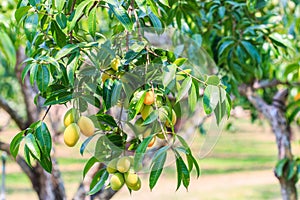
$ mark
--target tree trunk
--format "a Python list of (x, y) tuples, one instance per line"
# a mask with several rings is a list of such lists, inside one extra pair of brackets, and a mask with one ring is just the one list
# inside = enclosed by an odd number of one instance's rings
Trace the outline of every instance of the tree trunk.
[[(287, 90), (282, 90), (278, 91), (273, 98), (272, 104), (268, 105), (263, 99), (253, 94), (252, 90), (248, 88), (246, 92), (244, 93), (247, 97), (250, 102), (255, 106), (257, 110), (263, 114), (269, 122), (272, 128), (273, 133), (275, 134), (278, 152), (278, 159), (281, 160), (286, 158), (290, 161), (294, 160), (291, 148), (291, 129), (289, 124), (285, 116), (285, 102), (287, 98), (288, 92)], [(297, 180), (296, 176), (295, 176), (289, 180), (287, 179), (288, 168), (284, 166), (283, 171), (283, 175), (279, 177), (275, 172), (275, 175), (279, 180), (281, 187), (281, 194), (283, 200), (297, 200), (297, 193), (296, 184)]]

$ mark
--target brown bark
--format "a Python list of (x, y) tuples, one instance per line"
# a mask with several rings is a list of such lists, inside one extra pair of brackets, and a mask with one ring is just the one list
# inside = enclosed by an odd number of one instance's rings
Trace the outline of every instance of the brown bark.
[[(285, 116), (285, 102), (287, 98), (288, 93), (287, 89), (278, 91), (274, 96), (273, 100), (271, 105), (267, 104), (263, 99), (253, 93), (250, 87), (243, 87), (240, 92), (245, 95), (255, 108), (264, 115), (270, 124), (272, 128), (273, 133), (275, 134), (278, 152), (278, 159), (280, 160), (286, 158), (291, 161), (293, 160), (293, 156), (291, 148), (291, 129), (289, 124)], [(283, 176), (278, 177), (281, 187), (281, 193), (283, 200), (297, 200), (296, 177), (289, 180), (288, 179), (286, 174), (288, 169), (284, 167)]]

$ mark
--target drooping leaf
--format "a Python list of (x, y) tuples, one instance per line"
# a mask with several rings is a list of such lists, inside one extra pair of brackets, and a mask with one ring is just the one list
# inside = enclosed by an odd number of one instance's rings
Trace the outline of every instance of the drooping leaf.
[(47, 67), (48, 66), (43, 65), (39, 65), (38, 68), (37, 75), (36, 79), (38, 88), (41, 92), (45, 92), (49, 84), (50, 78), (50, 73)]
[(179, 90), (176, 98), (176, 102), (179, 102), (188, 92), (191, 87), (192, 83), (192, 78), (188, 76), (183, 82)]
[(30, 133), (25, 136), (25, 144), (36, 159), (40, 160), (41, 156), (41, 153), (37, 143), (33, 134), (31, 133)]
[(109, 7), (116, 17), (121, 23), (125, 28), (126, 30), (131, 31), (133, 27), (133, 23), (127, 13), (125, 9), (120, 5), (116, 6), (111, 4), (109, 4), (108, 3)]
[(155, 135), (151, 135), (147, 137), (141, 142), (136, 150), (134, 158), (134, 167), (135, 171), (138, 171), (139, 168), (142, 163), (145, 153), (146, 149), (147, 149), (148, 145), (154, 136)]
[(90, 34), (94, 37), (95, 37), (96, 29), (97, 28), (96, 25), (97, 25), (96, 20), (97, 14), (96, 16), (97, 7), (96, 7), (92, 9), (89, 14), (88, 19), (88, 29)]
[(98, 192), (104, 185), (109, 176), (109, 174), (105, 169), (101, 169), (103, 170), (102, 176), (101, 174), (100, 180), (97, 183), (90, 191), (88, 194), (88, 195), (92, 195)]
[(14, 136), (13, 140), (10, 143), (10, 152), (12, 156), (16, 159), (17, 154), (18, 154), (21, 141), (24, 139), (24, 135), (25, 131), (24, 130), (20, 132), (15, 136)]
[(160, 155), (156, 157), (156, 159), (152, 161), (152, 166), (149, 179), (149, 184), (150, 190), (152, 190), (156, 184), (161, 174), (166, 160), (167, 154), (166, 150), (165, 152), (164, 150)]
[(89, 3), (93, 3), (93, 0), (87, 0), (83, 1), (76, 7), (74, 16), (71, 22), (69, 27), (69, 31), (72, 31), (74, 28), (77, 22), (83, 13), (84, 9), (86, 8)]
[(92, 167), (97, 161), (98, 163), (98, 161), (95, 157), (91, 157), (87, 162), (84, 167), (83, 172), (83, 179), (85, 177), (87, 173)]
[(40, 126), (37, 127), (35, 133), (36, 138), (42, 154), (49, 155), (50, 157), (50, 153), (52, 148), (52, 141), (51, 136), (46, 124), (43, 122), (41, 122)]

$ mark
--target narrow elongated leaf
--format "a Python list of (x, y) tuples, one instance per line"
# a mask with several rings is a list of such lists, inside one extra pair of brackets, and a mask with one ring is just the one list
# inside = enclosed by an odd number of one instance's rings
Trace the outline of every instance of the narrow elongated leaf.
[(31, 156), (29, 148), (25, 145), (24, 148), (24, 154), (25, 162), (29, 165), (27, 166), (32, 167), (31, 160)]
[(23, 70), (22, 71), (21, 77), (22, 79), (23, 84), (25, 79), (25, 78), (28, 73), (35, 64), (36, 66), (36, 63), (30, 63), (32, 64), (27, 64)]
[(230, 47), (230, 46), (234, 44), (234, 41), (232, 40), (227, 40), (223, 42), (222, 42), (221, 46), (219, 48), (218, 53), (219, 57), (221, 57), (223, 53), (224, 53), (226, 49)]
[(115, 80), (112, 87), (113, 87), (112, 92), (111, 102), (111, 106), (113, 106), (117, 104), (120, 99), (121, 92), (122, 88), (122, 84), (121, 80)]
[(86, 1), (82, 1), (76, 8), (74, 16), (71, 22), (69, 27), (69, 31), (73, 30), (78, 20), (81, 16), (82, 15), (84, 10), (87, 6), (89, 3), (93, 3), (93, 0), (84, 0)]
[(149, 115), (144, 121), (142, 124), (142, 126), (144, 126), (150, 124), (155, 121), (157, 120), (158, 116), (158, 112), (159, 111), (155, 110), (153, 111), (149, 114)]
[(43, 168), (49, 173), (53, 172), (52, 171), (52, 161), (50, 155), (41, 154), (41, 156), (40, 163)]
[(96, 14), (97, 8), (96, 6), (95, 8), (93, 8), (89, 14), (88, 19), (88, 29), (90, 34), (94, 37), (95, 37), (96, 29), (96, 16), (97, 18)]
[[(181, 177), (182, 182), (185, 188), (187, 189), (189, 185), (190, 181), (190, 176), (189, 171), (187, 167), (182, 158), (178, 152), (176, 152), (176, 161), (177, 173), (181, 173), (177, 175), (179, 176), (177, 177)], [(177, 184), (177, 189), (175, 190), (178, 190), (178, 186)], [(179, 185), (180, 187), (180, 184)]]
[(161, 174), (166, 160), (167, 154), (167, 153), (168, 152), (164, 151), (151, 163), (153, 163), (150, 174), (149, 180), (149, 184), (150, 190), (152, 190), (156, 184)]
[(125, 28), (126, 30), (131, 31), (133, 27), (133, 23), (128, 15), (126, 11), (121, 5), (117, 6), (111, 5), (113, 4), (108, 4), (110, 9)]
[(150, 20), (154, 28), (158, 30), (160, 32), (161, 32), (163, 27), (161, 22), (159, 18), (151, 12), (150, 11), (149, 16)]
[(64, 57), (69, 54), (74, 50), (78, 48), (78, 45), (72, 44), (68, 44), (65, 46), (59, 51), (58, 52), (55, 57), (56, 60), (58, 60)]
[(184, 64), (187, 60), (186, 58), (178, 58), (172, 63), (175, 64), (176, 66), (180, 66), (179, 67)]
[(105, 169), (103, 173), (101, 176), (100, 180), (98, 182), (91, 190), (91, 191), (87, 194), (92, 195), (96, 193), (104, 186), (105, 182), (108, 178), (109, 174)]
[(176, 102), (179, 102), (188, 92), (191, 87), (192, 83), (192, 78), (188, 76), (183, 82), (179, 90), (177, 95)]
[(147, 149), (148, 145), (154, 136), (155, 135), (151, 135), (147, 137), (141, 142), (136, 150), (134, 158), (134, 167), (135, 171), (138, 171), (139, 168), (142, 163), (146, 149)]
[(84, 151), (89, 143), (94, 137), (95, 136), (97, 136), (95, 134), (91, 136), (86, 139), (82, 144), (80, 148), (80, 154), (83, 155)]
[(170, 83), (171, 81), (175, 79), (176, 75), (176, 66), (174, 65), (168, 65), (163, 68), (163, 73), (162, 80), (164, 87), (167, 87)]
[(112, 116), (105, 114), (96, 114), (95, 117), (96, 117), (98, 122), (105, 124), (106, 124), (112, 127), (116, 127), (118, 126), (115, 120)]
[(52, 147), (52, 141), (51, 136), (46, 124), (43, 122), (41, 122), (40, 126), (36, 128), (35, 137), (36, 135), (37, 142), (39, 146), (42, 153), (42, 154), (50, 156), (50, 154)]
[(24, 132), (26, 131), (22, 131), (20, 132), (15, 136), (14, 137), (12, 141), (10, 143), (10, 152), (13, 157), (16, 158), (17, 155), (19, 151), (20, 144), (24, 137)]
[(189, 92), (188, 101), (189, 107), (192, 112), (195, 111), (197, 102), (197, 94), (195, 85), (192, 81), (191, 90)]
[(21, 6), (23, 7), (19, 7), (16, 11), (15, 14), (15, 18), (18, 24), (20, 22), (22, 18), (26, 16), (28, 12), (31, 8), (31, 6)]
[(41, 92), (45, 92), (49, 84), (50, 78), (50, 74), (48, 68), (44, 65), (39, 65), (38, 67), (37, 76), (37, 80), (36, 78), (38, 88)]
[(250, 56), (255, 63), (260, 63), (261, 61), (260, 55), (259, 54), (255, 46), (253, 46), (250, 42), (246, 41), (243, 41), (241, 42), (243, 46), (246, 51)]
[(98, 162), (98, 161), (95, 157), (91, 157), (87, 162), (84, 167), (83, 172), (83, 180), (84, 178), (85, 177), (87, 173), (96, 162)]
[(33, 134), (31, 133), (30, 133), (25, 136), (25, 144), (36, 159), (40, 160), (41, 156), (41, 153), (37, 143)]
[(0, 50), (2, 49), (4, 50), (0, 52), (3, 53), (5, 55), (8, 62), (11, 67), (14, 67), (16, 64), (16, 53), (15, 48), (9, 36), (4, 30), (0, 30)]

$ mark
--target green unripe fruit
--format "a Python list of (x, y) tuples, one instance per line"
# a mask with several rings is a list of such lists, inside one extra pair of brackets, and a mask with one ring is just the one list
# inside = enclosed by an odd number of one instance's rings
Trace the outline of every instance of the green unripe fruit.
[(123, 157), (119, 159), (117, 163), (117, 170), (122, 173), (124, 173), (128, 171), (130, 169), (131, 163), (130, 159), (127, 157)]
[(117, 172), (117, 166), (118, 158), (114, 158), (116, 159), (111, 160), (108, 164), (106, 169), (108, 173), (112, 174), (116, 172)]
[(77, 124), (73, 123), (71, 124), (65, 129), (64, 134), (64, 141), (67, 146), (71, 147), (76, 146), (74, 145), (78, 142), (80, 135), (80, 130)]
[(138, 182), (139, 177), (137, 177), (139, 176), (135, 173), (128, 172), (124, 174), (125, 180), (126, 185), (130, 187), (134, 187)]
[(76, 122), (78, 120), (79, 116), (77, 110), (74, 108), (69, 109), (65, 114), (64, 117), (64, 126), (66, 127), (70, 125), (72, 123)]
[(133, 186), (129, 186), (127, 185), (129, 189), (136, 191), (140, 190), (141, 186), (141, 181), (139, 177), (138, 176), (138, 180), (137, 183)]
[(124, 179), (122, 174), (120, 173), (117, 173), (113, 174), (110, 180), (110, 185), (112, 190), (117, 191), (122, 188), (122, 187), (124, 184)]

